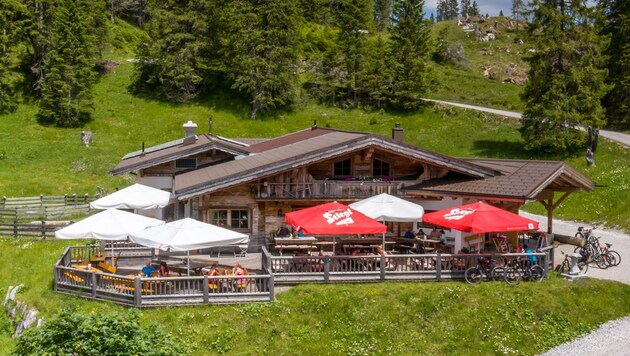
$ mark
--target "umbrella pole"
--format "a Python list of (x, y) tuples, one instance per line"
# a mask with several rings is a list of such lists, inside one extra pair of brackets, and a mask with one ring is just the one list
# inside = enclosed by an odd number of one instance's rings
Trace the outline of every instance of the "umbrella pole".
[(190, 276), (190, 251), (187, 251), (187, 276)]

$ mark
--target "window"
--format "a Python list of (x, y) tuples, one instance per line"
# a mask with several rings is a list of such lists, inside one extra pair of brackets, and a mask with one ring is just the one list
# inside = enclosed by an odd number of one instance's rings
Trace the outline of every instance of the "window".
[(373, 177), (386, 177), (390, 176), (390, 164), (387, 162), (382, 161), (374, 158), (373, 163)]
[(194, 158), (188, 158), (186, 159), (178, 159), (175, 161), (175, 165), (176, 169), (193, 169), (197, 168), (197, 160)]
[(334, 165), (333, 175), (339, 177), (351, 176), (351, 161), (350, 159), (346, 159), (346, 160), (335, 162)]
[(214, 225), (226, 228), (239, 229), (249, 229), (249, 210), (233, 210), (226, 209), (222, 210), (209, 210), (209, 222)]

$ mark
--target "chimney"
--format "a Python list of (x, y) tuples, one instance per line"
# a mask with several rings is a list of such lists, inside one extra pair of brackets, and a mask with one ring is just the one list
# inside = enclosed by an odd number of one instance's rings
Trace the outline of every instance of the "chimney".
[(396, 123), (394, 128), (392, 130), (392, 138), (394, 141), (402, 143), (403, 141), (403, 130), (400, 126), (400, 123)]
[(183, 143), (185, 145), (193, 143), (197, 142), (196, 141), (196, 137), (195, 132), (197, 128), (197, 124), (196, 124), (189, 120), (189, 121), (182, 125), (183, 129), (184, 127), (185, 135)]

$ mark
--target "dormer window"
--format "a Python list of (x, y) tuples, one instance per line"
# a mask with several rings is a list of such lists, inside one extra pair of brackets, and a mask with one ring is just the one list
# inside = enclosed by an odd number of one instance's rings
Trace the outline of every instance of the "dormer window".
[(390, 164), (387, 162), (376, 159), (374, 159), (373, 162), (373, 174), (372, 172), (373, 177), (387, 177), (391, 176), (390, 168)]
[(351, 159), (345, 159), (347, 160), (339, 161), (334, 163), (333, 172), (333, 176), (338, 177), (350, 177), (352, 173), (351, 164)]
[(178, 159), (175, 161), (175, 165), (176, 169), (180, 170), (185, 169), (196, 169), (197, 167), (197, 159), (193, 158), (186, 158), (184, 159)]

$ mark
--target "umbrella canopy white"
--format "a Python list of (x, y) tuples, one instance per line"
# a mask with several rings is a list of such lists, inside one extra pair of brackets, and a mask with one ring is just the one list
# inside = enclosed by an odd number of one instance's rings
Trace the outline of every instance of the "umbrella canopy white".
[(189, 218), (185, 218), (141, 231), (137, 231), (129, 234), (130, 239), (135, 242), (142, 245), (166, 251), (187, 251), (225, 245), (246, 244), (249, 242), (249, 236), (247, 235)]
[(378, 221), (409, 222), (414, 222), (421, 221), (424, 211), (423, 207), (417, 204), (383, 193), (348, 205), (358, 211)]
[(137, 183), (133, 185), (96, 200), (90, 204), (91, 208), (98, 209), (107, 209), (111, 208), (124, 209), (149, 209), (162, 208), (168, 205), (171, 193)]
[(55, 237), (62, 239), (72, 239), (93, 238), (101, 240), (126, 240), (129, 233), (139, 231), (150, 227), (164, 224), (164, 221), (114, 209), (107, 209), (68, 226), (55, 232)]

